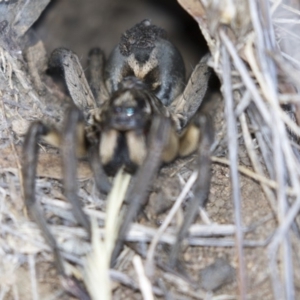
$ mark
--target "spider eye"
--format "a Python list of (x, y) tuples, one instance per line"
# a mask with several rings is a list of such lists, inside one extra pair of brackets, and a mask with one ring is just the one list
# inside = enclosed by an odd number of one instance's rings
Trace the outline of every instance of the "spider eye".
[(129, 107), (117, 106), (113, 108), (113, 112), (117, 114), (117, 115), (121, 114), (121, 115), (129, 117), (133, 116), (136, 112), (136, 108), (134, 107)]
[(135, 109), (132, 107), (128, 107), (130, 108), (126, 108), (126, 112), (127, 116), (131, 116), (135, 113)]

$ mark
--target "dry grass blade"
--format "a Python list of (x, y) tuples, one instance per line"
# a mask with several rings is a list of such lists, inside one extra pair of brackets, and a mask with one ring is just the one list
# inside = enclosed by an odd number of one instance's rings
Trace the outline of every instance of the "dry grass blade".
[(109, 266), (106, 261), (107, 255), (105, 249), (105, 243), (99, 239), (98, 227), (95, 219), (92, 219), (91, 228), (92, 226), (92, 248), (91, 252), (87, 256), (85, 261), (84, 272), (84, 280), (87, 288), (92, 299), (103, 299), (107, 300), (111, 299), (111, 291), (109, 273)]
[[(130, 180), (131, 176), (127, 173), (125, 173), (122, 168), (118, 173), (114, 181), (112, 189), (107, 199), (107, 205), (105, 227), (105, 238), (106, 250), (109, 256), (112, 253), (120, 226), (120, 211), (122, 203), (125, 197)], [(108, 264), (111, 261), (109, 260)]]
[(150, 245), (147, 255), (146, 268), (146, 272), (149, 277), (152, 277), (154, 273), (154, 257), (155, 249), (163, 233), (167, 228), (174, 217), (179, 208), (182, 203), (182, 202), (188, 193), (191, 189), (196, 180), (198, 175), (198, 171), (194, 171), (185, 186), (181, 193), (174, 204), (168, 215), (165, 219), (163, 223), (160, 227), (153, 239)]
[[(231, 87), (231, 78), (224, 74), (230, 74), (230, 62), (228, 54), (224, 45), (221, 52), (223, 61), (223, 91), (225, 102), (225, 106), (227, 121), (227, 131), (229, 151), (230, 166), (231, 174), (231, 178), (233, 193), (233, 199), (235, 210), (236, 239), (236, 246), (238, 255), (239, 271), (239, 283), (240, 295), (241, 299), (246, 299), (246, 291), (245, 270), (243, 250), (243, 238), (241, 214), (241, 200), (240, 187), (238, 175), (237, 159), (238, 155), (237, 134), (237, 129), (236, 120), (234, 114), (234, 108), (232, 92)], [(220, 30), (220, 36), (226, 36), (223, 30)]]
[(32, 299), (35, 300), (39, 300), (38, 291), (36, 274), (36, 270), (35, 259), (34, 255), (29, 255), (28, 258), (30, 270), (31, 283), (32, 295)]
[[(256, 153), (254, 147), (249, 130), (246, 120), (246, 117), (244, 113), (240, 116), (239, 120), (240, 120), (243, 136), (247, 150), (249, 157), (252, 163), (252, 165), (257, 175), (266, 178), (264, 174), (263, 173), (263, 169), (261, 163), (260, 163)], [(276, 207), (274, 196), (270, 189), (262, 182), (262, 187), (274, 211), (275, 211)], [(274, 182), (274, 186), (278, 187), (276, 183), (277, 182)]]
[(100, 299), (107, 300), (111, 299), (111, 287), (109, 275), (109, 270), (111, 258), (120, 224), (119, 213), (123, 201), (128, 187), (131, 176), (121, 169), (116, 176), (113, 185), (112, 189), (108, 197), (108, 202), (106, 214), (105, 231), (105, 240), (101, 239), (96, 219), (92, 218), (92, 251), (87, 255), (84, 270), (84, 279), (90, 295), (95, 300)]
[[(285, 160), (289, 167), (289, 155), (293, 155), (288, 146), (286, 145), (290, 145), (287, 137), (287, 133), (284, 125), (280, 118), (280, 113), (281, 109), (278, 102), (276, 88), (277, 90), (277, 79), (275, 67), (275, 63), (268, 57), (266, 57), (266, 50), (274, 50), (274, 33), (270, 25), (270, 17), (268, 13), (268, 7), (264, 4), (261, 5), (264, 10), (264, 14), (259, 21), (256, 13), (257, 7), (253, 2), (250, 5), (251, 14), (255, 31), (258, 36), (257, 45), (259, 60), (264, 72), (265, 83), (261, 83), (262, 90), (265, 94), (265, 97), (269, 100), (272, 107), (271, 114), (274, 123), (272, 127), (272, 133), (274, 157), (276, 179), (280, 188), (277, 192), (278, 210), (277, 214), (280, 223), (284, 222), (286, 212), (288, 207), (287, 198), (284, 190), (286, 173)], [(282, 241), (282, 259), (284, 266), (285, 288), (285, 294), (288, 299), (294, 299), (293, 266), (291, 258), (291, 246), (289, 237), (287, 234)], [(278, 278), (274, 277), (273, 284), (274, 289), (279, 289)], [(281, 291), (274, 296), (279, 297)], [(293, 177), (293, 170), (291, 174), (293, 182)], [(285, 148), (281, 146), (285, 144)], [(284, 157), (284, 151), (286, 154)]]
[(137, 255), (135, 255), (133, 259), (133, 263), (139, 280), (139, 284), (143, 297), (144, 300), (154, 300), (154, 298), (152, 292), (152, 288), (150, 280), (147, 278), (142, 262), (141, 257)]

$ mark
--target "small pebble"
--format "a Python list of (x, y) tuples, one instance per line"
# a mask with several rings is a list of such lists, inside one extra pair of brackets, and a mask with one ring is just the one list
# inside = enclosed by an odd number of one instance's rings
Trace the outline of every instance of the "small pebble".
[(199, 272), (200, 282), (200, 286), (204, 289), (208, 291), (213, 291), (219, 288), (223, 285), (232, 281), (235, 277), (235, 269), (223, 258), (218, 258), (214, 263), (206, 267)]

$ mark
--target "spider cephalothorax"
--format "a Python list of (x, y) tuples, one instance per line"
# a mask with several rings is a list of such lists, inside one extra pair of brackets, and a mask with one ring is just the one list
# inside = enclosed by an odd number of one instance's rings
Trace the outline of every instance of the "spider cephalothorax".
[[(113, 258), (114, 260), (119, 251), (130, 224), (146, 197), (154, 175), (162, 162), (169, 162), (180, 156), (186, 156), (198, 150), (199, 162), (202, 166), (203, 172), (194, 190), (195, 198), (178, 236), (175, 250), (184, 236), (197, 211), (195, 205), (203, 204), (207, 194), (210, 176), (209, 149), (212, 142), (211, 118), (206, 111), (202, 112), (199, 108), (206, 93), (210, 71), (206, 63), (207, 56), (196, 66), (189, 82), (185, 86), (185, 71), (182, 57), (176, 48), (167, 40), (165, 31), (145, 20), (124, 33), (119, 44), (113, 51), (106, 64), (103, 52), (97, 48), (90, 52), (88, 75), (90, 86), (85, 77), (77, 56), (68, 49), (56, 49), (50, 59), (49, 67), (58, 67), (62, 70), (69, 93), (74, 103), (67, 112), (64, 129), (60, 132), (50, 128), (40, 121), (33, 123), (30, 127), (24, 142), (23, 179), (25, 202), (29, 211), (40, 226), (56, 255), (59, 271), (64, 273), (60, 255), (55, 241), (38, 209), (35, 199), (35, 181), (39, 136), (43, 137), (46, 141), (62, 148), (65, 196), (71, 202), (75, 216), (90, 234), (90, 222), (80, 206), (76, 190), (76, 155), (89, 156), (97, 187), (103, 192), (108, 192), (110, 188), (109, 176), (114, 176), (121, 167), (133, 174), (137, 173), (132, 188), (128, 194), (130, 204), (120, 232)], [(177, 249), (171, 256), (176, 259)]]
[[(99, 152), (101, 162), (107, 174), (112, 176), (124, 165), (126, 170), (131, 173), (135, 172), (137, 167), (141, 165), (146, 155), (146, 138), (151, 124), (152, 110), (150, 98), (149, 94), (140, 89), (132, 87), (133, 88), (123, 88), (113, 93), (110, 99), (101, 112), (101, 120), (100, 124), (101, 130), (101, 137), (99, 143)], [(112, 149), (108, 150), (109, 146)]]

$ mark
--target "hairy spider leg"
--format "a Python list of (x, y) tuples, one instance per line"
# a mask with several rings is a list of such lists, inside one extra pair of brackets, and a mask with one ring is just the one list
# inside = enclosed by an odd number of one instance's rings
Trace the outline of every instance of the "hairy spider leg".
[[(52, 234), (42, 213), (36, 200), (35, 193), (35, 182), (38, 157), (38, 142), (42, 136), (49, 142), (55, 140), (54, 145), (59, 141), (62, 147), (62, 156), (64, 168), (64, 192), (66, 197), (72, 206), (73, 212), (77, 220), (87, 231), (90, 236), (90, 224), (89, 220), (82, 209), (77, 194), (76, 174), (77, 168), (77, 155), (84, 150), (84, 136), (83, 115), (76, 107), (72, 107), (67, 113), (66, 122), (63, 132), (64, 139), (61, 138), (56, 130), (52, 130), (40, 121), (32, 123), (26, 135), (23, 146), (22, 169), (23, 190), (26, 208), (30, 215), (37, 224), (41, 230), (43, 235), (54, 254), (54, 260), (58, 272), (62, 277), (62, 282), (66, 290), (80, 299), (90, 299), (86, 292), (79, 284), (76, 279), (68, 277), (65, 271), (63, 260), (55, 239)], [(77, 142), (81, 145), (81, 149), (76, 148)]]
[(80, 202), (78, 197), (77, 178), (77, 154), (78, 150), (82, 155), (85, 149), (86, 151), (86, 146), (84, 126), (84, 118), (82, 113), (75, 105), (68, 110), (66, 117), (65, 124), (62, 135), (63, 136), (61, 148), (63, 165), (63, 171), (64, 193), (68, 201), (71, 203), (73, 212), (77, 220), (86, 230), (91, 237), (91, 233), (90, 222), (88, 218), (81, 207)]
[(204, 99), (206, 94), (209, 87), (209, 80), (212, 73), (212, 69), (207, 65), (210, 55), (208, 54), (201, 58), (200, 62), (196, 65), (182, 94), (181, 94), (170, 104), (169, 110), (173, 116), (174, 121), (175, 119), (176, 126), (177, 131), (181, 131), (189, 122), (194, 115), (196, 114)]
[(95, 100), (80, 63), (78, 56), (71, 51), (67, 49), (63, 48), (58, 48), (53, 51), (50, 57), (49, 62), (49, 68), (58, 68), (62, 70), (64, 74), (64, 78), (70, 95), (74, 103), (80, 110), (85, 111), (88, 109), (93, 109), (97, 107), (97, 104)]
[(149, 135), (149, 148), (144, 162), (137, 172), (133, 179), (132, 185), (127, 194), (129, 204), (120, 228), (114, 250), (112, 254), (111, 264), (114, 264), (123, 246), (124, 241), (132, 222), (139, 212), (142, 206), (146, 203), (148, 194), (153, 182), (153, 179), (157, 172), (161, 164), (162, 156), (166, 141), (169, 137), (171, 130), (171, 122), (169, 118), (155, 115), (153, 119)]
[(90, 87), (95, 99), (97, 106), (100, 107), (109, 99), (109, 94), (106, 87), (105, 82), (104, 76), (105, 60), (105, 55), (103, 51), (99, 48), (94, 48), (90, 50), (88, 57), (87, 79)]
[[(191, 200), (185, 213), (184, 220), (180, 227), (179, 232), (178, 230), (176, 241), (172, 247), (169, 259), (169, 264), (172, 269), (177, 265), (181, 242), (185, 238), (190, 227), (194, 221), (199, 211), (199, 208), (204, 206), (209, 194), (211, 178), (211, 166), (210, 151), (214, 138), (213, 122), (211, 116), (200, 111), (192, 118), (180, 141), (181, 143), (181, 155), (188, 155), (196, 150), (197, 150), (197, 158), (196, 165), (198, 169), (198, 176), (195, 184), (193, 188), (193, 192), (194, 196)], [(182, 146), (183, 145), (189, 145), (187, 148)]]
[(98, 190), (103, 193), (108, 194), (111, 189), (111, 184), (104, 170), (100, 160), (99, 151), (99, 143), (89, 148), (89, 158), (90, 166), (93, 172), (94, 178), (95, 183)]
[[(72, 206), (73, 212), (77, 220), (87, 231), (90, 235), (90, 225), (89, 220), (82, 209), (77, 194), (77, 175), (77, 155), (85, 151), (85, 143), (83, 117), (82, 114), (76, 107), (72, 107), (67, 113), (66, 120), (61, 141), (63, 167), (64, 187), (64, 194)], [(49, 129), (46, 125), (41, 122), (34, 122), (30, 127), (24, 141), (23, 152), (23, 165), (22, 170), (24, 195), (27, 208), (39, 225), (45, 236), (48, 243), (53, 249), (57, 258), (57, 246), (55, 241), (47, 226), (45, 221), (39, 211), (35, 196), (35, 184), (36, 170), (38, 158), (38, 142), (41, 137), (45, 137), (46, 140), (51, 143), (50, 136), (54, 136), (58, 139), (58, 134), (56, 131)], [(61, 265), (58, 270), (62, 271)], [(78, 143), (81, 147), (77, 147)], [(59, 257), (57, 260), (60, 261)]]
[(31, 124), (24, 141), (23, 149), (22, 166), (22, 178), (24, 198), (26, 207), (28, 212), (33, 219), (38, 225), (42, 232), (48, 244), (52, 250), (54, 254), (55, 262), (57, 270), (60, 275), (64, 275), (65, 274), (63, 265), (63, 261), (58, 248), (56, 241), (53, 236), (48, 227), (45, 219), (42, 214), (38, 204), (36, 200), (35, 193), (35, 185), (36, 173), (38, 158), (38, 142), (41, 136), (49, 133), (49, 128), (41, 122), (38, 121)]

